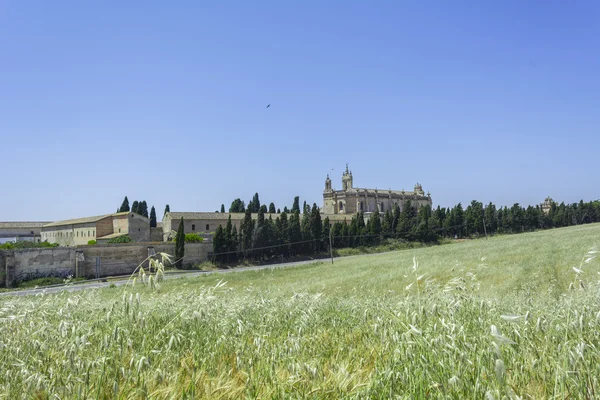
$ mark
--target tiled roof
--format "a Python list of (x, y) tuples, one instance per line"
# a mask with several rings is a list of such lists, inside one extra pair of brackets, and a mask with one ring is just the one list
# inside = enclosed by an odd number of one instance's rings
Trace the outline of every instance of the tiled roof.
[[(232, 220), (243, 220), (245, 213), (225, 213), (203, 212), (169, 212), (172, 221), (178, 220), (182, 217), (186, 220), (217, 220), (226, 221), (231, 214)], [(346, 218), (349, 222), (355, 214), (328, 214), (330, 215), (321, 214), (321, 218), (329, 217), (330, 221), (344, 221)], [(282, 214), (272, 213), (265, 213), (265, 219), (268, 219), (270, 215), (274, 221), (279, 216)], [(257, 219), (258, 213), (252, 213), (252, 218)], [(291, 213), (287, 213), (289, 219)]]
[[(168, 213), (172, 220), (177, 220), (183, 217), (185, 221), (186, 220), (227, 220), (231, 216), (232, 220), (241, 220), (245, 217), (245, 213), (226, 213), (204, 212), (170, 212)], [(274, 220), (279, 214), (273, 214), (265, 213), (265, 219), (269, 219), (270, 214)], [(256, 219), (258, 214), (256, 213), (252, 213), (252, 218)]]
[(5, 222), (0, 222), (0, 229), (8, 229), (31, 228), (41, 228), (42, 226), (50, 223), (50, 221), (41, 222), (27, 221), (7, 221)]
[(106, 214), (104, 215), (96, 216), (81, 218), (67, 220), (59, 221), (47, 224), (43, 226), (44, 228), (48, 227), (52, 227), (68, 225), (72, 225), (79, 224), (96, 222), (100, 220), (111, 216), (113, 214)]

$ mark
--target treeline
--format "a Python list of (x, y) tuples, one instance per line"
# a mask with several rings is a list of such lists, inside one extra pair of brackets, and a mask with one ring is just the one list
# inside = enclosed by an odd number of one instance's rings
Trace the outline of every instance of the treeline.
[[(258, 213), (260, 209), (264, 213), (282, 213), (281, 209), (275, 207), (275, 205), (272, 201), (267, 208), (266, 204), (261, 204), (258, 193), (254, 193), (253, 199), (249, 201), (246, 207), (246, 203), (239, 198), (236, 198), (231, 204), (228, 211), (230, 213), (244, 213), (249, 210), (252, 213)], [(284, 206), (283, 212), (287, 213), (300, 212), (299, 196), (296, 196), (291, 210)], [(307, 211), (311, 211), (305, 200), (302, 210)], [(220, 212), (225, 214), (225, 205), (222, 203)]]
[[(130, 207), (128, 198), (126, 195), (121, 205), (117, 210), (117, 212), (130, 212), (136, 213), (150, 219), (150, 227), (156, 227), (157, 225), (156, 211), (154, 206), (151, 207), (150, 213), (149, 215), (148, 210), (147, 201), (134, 201)], [(169, 206), (167, 205), (165, 210), (165, 214), (168, 210)]]
[(451, 209), (438, 207), (432, 213), (431, 224), (432, 228), (442, 232), (440, 235), (451, 237), (477, 236), (485, 234), (506, 233), (517, 233), (557, 227), (564, 227), (595, 222), (600, 222), (600, 201), (582, 202), (570, 204), (551, 202), (549, 210), (546, 214), (540, 205), (524, 207), (516, 203), (511, 207), (497, 207), (491, 203), (485, 206), (480, 202), (474, 200), (464, 211), (460, 203)]
[(364, 213), (348, 216), (349, 220), (339, 221), (331, 224), (327, 216), (322, 216), (315, 203), (312, 207), (304, 206), (301, 214), (297, 196), (291, 212), (285, 210), (274, 219), (265, 217), (265, 209), (259, 205), (256, 220), (252, 220), (253, 207), (245, 208), (245, 215), (238, 232), (230, 217), (225, 227), (219, 226), (213, 237), (214, 259), (219, 262), (236, 262), (242, 260), (259, 261), (276, 257), (291, 257), (305, 255), (315, 255), (329, 250), (329, 243), (334, 248), (377, 246), (387, 239), (435, 243), (441, 238), (453, 238), (476, 237), (501, 233), (516, 233), (596, 222), (600, 222), (600, 201), (561, 204), (553, 203), (547, 215), (540, 206), (523, 207), (518, 204), (508, 207), (498, 208), (492, 203), (485, 206), (480, 202), (474, 200), (465, 210), (461, 203), (451, 208), (425, 206), (418, 209), (407, 200), (402, 209), (397, 205), (383, 214), (376, 211), (365, 217)]
[(299, 213), (299, 208), (293, 212), (281, 212), (274, 221), (270, 215), (265, 219), (264, 207), (259, 207), (256, 220), (252, 219), (252, 208), (246, 208), (244, 217), (240, 224), (239, 232), (229, 216), (226, 226), (218, 226), (213, 238), (213, 250), (216, 261), (225, 262), (239, 261), (243, 259), (262, 260), (274, 257), (290, 257), (308, 254), (317, 254), (325, 249), (325, 243), (329, 236), (329, 220), (322, 221), (319, 208), (314, 203), (312, 208), (306, 207), (303, 214)]

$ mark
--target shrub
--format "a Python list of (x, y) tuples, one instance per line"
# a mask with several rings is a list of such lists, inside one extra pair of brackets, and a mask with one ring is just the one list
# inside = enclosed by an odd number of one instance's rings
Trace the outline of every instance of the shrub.
[(15, 249), (34, 248), (51, 248), (60, 246), (56, 243), (48, 243), (47, 241), (41, 242), (18, 241), (16, 242), (8, 242), (0, 245), (0, 250), (11, 250)]
[(95, 245), (97, 244), (96, 240), (89, 240), (87, 244), (90, 245)]
[(203, 238), (199, 235), (195, 233), (187, 233), (189, 234), (185, 234), (185, 242), (188, 243), (199, 243), (203, 242)]
[(17, 286), (20, 288), (32, 288), (38, 286), (46, 286), (60, 284), (64, 283), (64, 279), (57, 277), (42, 277), (44, 278), (39, 278), (31, 280), (25, 281), (20, 282)]
[(122, 235), (109, 240), (108, 243), (110, 244), (114, 244), (129, 243), (132, 241), (130, 237), (126, 234), (124, 235)]

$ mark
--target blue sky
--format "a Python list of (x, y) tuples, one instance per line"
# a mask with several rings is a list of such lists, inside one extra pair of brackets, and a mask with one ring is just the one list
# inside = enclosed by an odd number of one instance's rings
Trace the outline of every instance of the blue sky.
[(341, 172), (348, 161), (353, 172), (355, 186), (412, 190), (416, 181), (431, 192), (435, 207), (476, 200), (504, 205), (540, 203), (548, 194), (560, 202), (600, 199), (598, 150), (600, 143), (600, 3), (595, 1), (565, 2), (552, 1), (306, 2), (75, 2), (7, 1), (0, 3), (0, 141), (3, 169), (0, 220), (54, 220), (114, 212), (125, 195), (156, 205), (159, 216), (167, 202), (177, 211), (213, 211), (239, 197), (247, 202), (258, 191), (262, 201), (290, 207), (294, 196), (321, 205), (325, 176), (330, 171), (335, 188), (341, 188)]

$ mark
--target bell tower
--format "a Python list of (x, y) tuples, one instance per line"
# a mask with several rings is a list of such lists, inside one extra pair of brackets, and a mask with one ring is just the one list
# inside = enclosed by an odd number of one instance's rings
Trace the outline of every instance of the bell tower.
[(331, 191), (332, 189), (331, 179), (330, 178), (328, 173), (325, 182), (325, 191)]
[(353, 181), (352, 172), (350, 172), (348, 168), (348, 164), (347, 162), (345, 172), (343, 173), (342, 180), (342, 190), (346, 191), (347, 190), (352, 189), (353, 185)]

